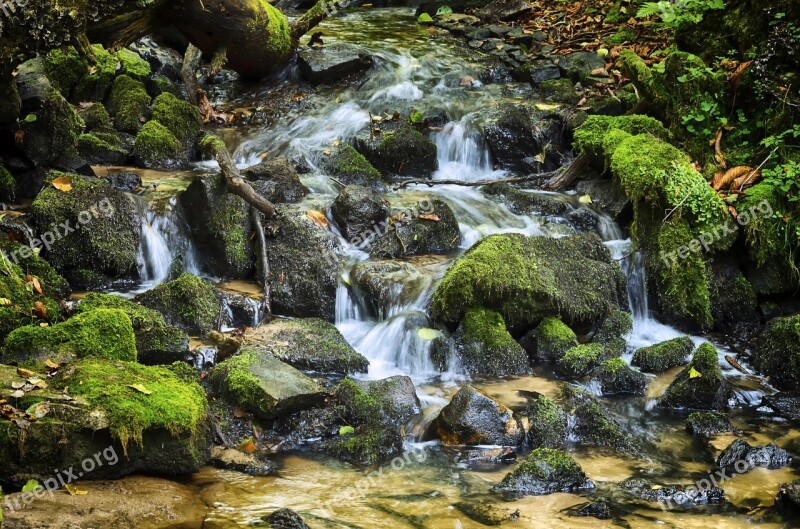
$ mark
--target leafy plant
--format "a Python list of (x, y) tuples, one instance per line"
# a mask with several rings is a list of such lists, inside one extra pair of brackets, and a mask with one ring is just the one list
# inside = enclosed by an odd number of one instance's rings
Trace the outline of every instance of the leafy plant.
[(670, 29), (676, 29), (686, 24), (697, 24), (702, 21), (707, 11), (726, 9), (725, 8), (724, 0), (661, 0), (657, 2), (646, 2), (641, 6), (636, 14), (637, 18), (648, 18), (654, 16), (659, 16), (664, 26)]

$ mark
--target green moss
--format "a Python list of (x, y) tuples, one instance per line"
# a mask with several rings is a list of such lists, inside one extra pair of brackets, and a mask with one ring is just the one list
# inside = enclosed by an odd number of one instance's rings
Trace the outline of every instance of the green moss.
[(462, 333), (459, 337), (459, 352), (462, 365), (470, 373), (477, 373), (489, 375), (523, 374), (529, 370), (529, 360), (526, 352), (507, 331), (505, 322), (499, 313), (481, 308), (466, 310), (461, 329)]
[(102, 103), (97, 102), (87, 106), (89, 107), (79, 109), (79, 113), (84, 121), (87, 131), (91, 131), (104, 133), (113, 132), (113, 128), (111, 122), (111, 118), (106, 108)]
[(144, 82), (150, 76), (151, 72), (150, 64), (136, 53), (128, 49), (123, 48), (115, 53), (121, 67), (119, 72), (136, 80)]
[(199, 144), (201, 151), (208, 155), (214, 155), (214, 153), (219, 151), (227, 149), (223, 140), (217, 136), (209, 133), (204, 136), (200, 141)]
[(180, 143), (168, 129), (157, 121), (148, 121), (141, 129), (137, 135), (134, 145), (134, 153), (138, 159), (148, 166), (163, 167), (168, 167), (183, 157), (183, 150)]
[(582, 443), (604, 446), (629, 453), (638, 453), (638, 449), (632, 444), (631, 440), (618, 423), (596, 397), (587, 391), (573, 386), (566, 386), (564, 390), (564, 405), (566, 409), (571, 409), (574, 416), (574, 422), (571, 432)]
[(141, 301), (144, 305), (160, 312), (168, 322), (192, 332), (203, 334), (215, 329), (220, 309), (220, 304), (213, 285), (189, 273), (184, 273), (175, 280), (160, 284), (153, 289), (136, 297), (136, 301)]
[(556, 363), (557, 370), (564, 376), (572, 378), (580, 378), (586, 375), (599, 364), (604, 352), (604, 348), (602, 344), (582, 344), (574, 347), (567, 351)]
[(580, 468), (569, 455), (561, 450), (545, 448), (537, 448), (531, 452), (525, 460), (518, 467), (519, 471), (543, 480), (547, 480), (553, 472), (542, 467), (546, 466), (558, 473), (569, 473)]
[(114, 123), (117, 130), (130, 133), (135, 133), (141, 129), (143, 120), (147, 117), (151, 100), (143, 83), (125, 75), (121, 75), (114, 80), (111, 92), (110, 100), (115, 117)]
[(546, 362), (553, 363), (560, 359), (568, 350), (577, 345), (577, 338), (574, 332), (558, 318), (548, 317), (543, 319), (535, 331), (536, 349), (536, 358), (541, 362)]
[(266, 0), (250, 0), (257, 3), (264, 12), (251, 23), (251, 30), (263, 38), (263, 32), (266, 28), (266, 33), (269, 37), (265, 44), (268, 51), (278, 57), (288, 56), (291, 52), (292, 46), (289, 24), (285, 15), (279, 10), (274, 7)]
[(106, 133), (84, 133), (77, 138), (76, 145), (77, 151), (80, 156), (93, 161), (101, 159), (104, 156), (113, 156), (118, 155), (123, 157), (127, 156), (127, 151), (121, 146), (118, 138), (114, 134)]
[(359, 428), (354, 434), (339, 436), (325, 443), (325, 451), (344, 461), (359, 465), (368, 466), (377, 464), (386, 459), (402, 452), (402, 439), (399, 433), (393, 429), (383, 426), (372, 425)]
[(371, 395), (360, 386), (352, 380), (346, 377), (339, 384), (334, 393), (337, 409), (340, 415), (348, 424), (355, 425), (370, 423), (375, 423), (381, 419), (381, 404)]
[(695, 352), (691, 361), (672, 382), (659, 401), (659, 405), (665, 407), (713, 410), (728, 407), (728, 402), (734, 395), (733, 390), (723, 376), (719, 363), (718, 353), (714, 346), (706, 342), (699, 346)]
[(208, 217), (208, 226), (209, 232), (215, 234), (224, 240), (225, 263), (230, 266), (230, 270), (249, 270), (252, 262), (248, 241), (249, 232), (245, 227), (249, 226), (249, 218), (248, 209), (242, 207), (242, 199), (230, 193), (225, 193), (216, 202)]
[(379, 171), (361, 154), (349, 145), (342, 145), (335, 151), (325, 163), (325, 167), (331, 175), (340, 179), (344, 179), (343, 182), (350, 184), (368, 185), (380, 181), (381, 175)]
[(25, 279), (26, 274), (21, 267), (12, 262), (15, 256), (14, 252), (7, 256), (3, 251), (0, 255), (0, 298), (10, 300), (11, 305), (0, 305), (0, 337), (4, 338), (13, 330), (21, 326), (38, 323), (39, 319), (33, 315), (34, 303), (39, 302), (44, 304), (46, 311), (45, 322), (57, 322), (61, 306), (54, 300), (40, 295), (27, 286)]
[[(174, 435), (180, 433), (196, 433), (200, 425), (205, 421), (207, 413), (207, 401), (205, 393), (199, 385), (180, 379), (167, 368), (146, 366), (130, 362), (110, 362), (97, 359), (85, 359), (59, 375), (59, 384), (68, 389), (69, 395), (85, 397), (92, 405), (103, 408), (109, 421), (110, 432), (126, 447), (131, 440), (141, 445), (143, 431), (150, 429), (164, 428)], [(140, 391), (142, 386), (147, 392)]]
[(593, 342), (604, 344), (608, 344), (615, 339), (622, 338), (629, 334), (633, 328), (633, 318), (629, 312), (617, 309), (613, 309), (609, 315), (605, 319), (598, 330), (593, 337)]
[(130, 319), (124, 312), (114, 309), (98, 309), (77, 315), (64, 322), (49, 327), (33, 326), (22, 327), (15, 330), (6, 338), (3, 352), (4, 362), (13, 359), (22, 364), (35, 365), (49, 356), (59, 359), (65, 359), (72, 355), (82, 358), (90, 356), (115, 360), (135, 361), (137, 357), (134, 334)]
[(111, 87), (117, 72), (117, 67), (119, 63), (116, 57), (110, 53), (101, 45), (97, 44), (91, 46), (96, 59), (94, 67), (86, 73), (80, 80), (73, 91), (71, 100), (79, 102), (88, 101), (103, 101), (106, 97)]
[(55, 299), (65, 299), (70, 293), (70, 286), (66, 280), (44, 259), (40, 255), (29, 250), (23, 252), (23, 245), (17, 242), (8, 241), (6, 242), (0, 242), (0, 249), (16, 263), (25, 273), (37, 278), (45, 296)]
[(5, 202), (13, 202), (16, 194), (16, 181), (9, 171), (0, 165), (0, 201)]
[(152, 119), (157, 121), (166, 127), (183, 146), (188, 147), (194, 144), (198, 134), (202, 128), (202, 123), (198, 107), (182, 100), (169, 93), (165, 93), (158, 96), (153, 103)]
[(771, 384), (782, 390), (793, 391), (800, 387), (800, 315), (785, 317), (780, 317), (770, 320), (758, 338), (750, 360), (754, 368), (761, 373), (768, 376)]
[[(750, 221), (744, 229), (746, 238), (748, 255), (757, 267), (761, 267), (771, 259), (782, 260), (786, 258), (787, 238), (787, 224), (784, 220), (784, 216), (789, 210), (785, 195), (768, 182), (760, 182), (747, 190), (745, 195), (735, 206), (739, 212), (746, 212), (755, 211), (756, 215), (750, 215)], [(774, 214), (767, 216), (759, 213), (767, 208), (763, 204), (768, 204)]]
[(658, 203), (661, 199), (661, 190), (667, 183), (668, 175), (667, 171), (675, 167), (692, 169), (688, 156), (675, 147), (648, 134), (639, 134), (625, 140), (615, 150), (610, 163), (611, 170), (631, 199), (636, 200), (643, 199), (650, 203)]
[(74, 47), (70, 46), (63, 49), (54, 49), (47, 53), (44, 60), (45, 71), (49, 80), (65, 97), (69, 97), (73, 89), (87, 72), (88, 64), (86, 60), (76, 51)]
[(650, 346), (637, 349), (634, 353), (631, 364), (646, 372), (659, 373), (674, 367), (685, 365), (689, 356), (694, 348), (694, 343), (690, 337), (684, 336), (655, 344)]
[[(592, 153), (596, 155), (605, 153), (609, 158), (618, 144), (629, 137), (622, 132), (632, 135), (648, 134), (666, 141), (671, 136), (661, 122), (648, 116), (635, 114), (617, 117), (597, 115), (589, 116), (581, 127), (575, 131), (574, 138), (575, 147), (581, 152)], [(610, 141), (606, 136), (612, 133), (616, 141)]]
[(578, 102), (579, 96), (576, 91), (574, 82), (567, 78), (560, 79), (552, 79), (541, 82), (538, 88), (540, 97), (545, 100), (548, 101), (573, 104)]
[(621, 45), (627, 42), (633, 42), (636, 38), (637, 34), (635, 30), (629, 29), (620, 29), (617, 33), (605, 39), (606, 43), (612, 46), (616, 46)]
[(239, 353), (219, 364), (212, 372), (211, 380), (212, 384), (219, 386), (223, 376), (226, 389), (225, 393), (232, 398), (235, 402), (249, 410), (260, 410), (271, 406), (265, 402), (260, 380), (251, 372), (251, 367), (258, 361), (258, 352), (252, 349), (242, 349)]
[(568, 435), (568, 426), (567, 415), (562, 408), (544, 395), (538, 395), (528, 409), (530, 428), (527, 435), (527, 442), (533, 448), (559, 448), (565, 445)]
[(733, 431), (733, 427), (729, 419), (723, 415), (713, 412), (693, 412), (686, 418), (686, 430), (693, 435), (712, 436), (721, 433), (725, 433)]

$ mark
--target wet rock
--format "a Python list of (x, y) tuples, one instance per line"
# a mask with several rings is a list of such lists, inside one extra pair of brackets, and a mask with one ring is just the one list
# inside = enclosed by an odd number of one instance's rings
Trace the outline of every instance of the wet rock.
[(241, 278), (249, 277), (253, 270), (253, 242), (250, 236), (251, 228), (248, 205), (244, 200), (228, 192), (222, 175), (207, 175), (194, 180), (184, 192), (178, 195), (178, 199), (190, 228), (197, 248), (210, 272), (218, 277)]
[(398, 306), (413, 302), (430, 283), (430, 276), (424, 273), (422, 269), (407, 261), (383, 260), (370, 260), (357, 263), (350, 272), (350, 277), (353, 289), (374, 316), (383, 319), (390, 317), (393, 310)]
[(731, 384), (726, 380), (721, 371), (716, 349), (709, 343), (704, 343), (695, 352), (692, 360), (668, 387), (658, 403), (660, 407), (698, 409), (703, 410), (716, 410), (729, 408), (735, 400), (735, 395)]
[(112, 188), (127, 192), (134, 191), (142, 187), (142, 181), (141, 176), (137, 173), (126, 171), (121, 171), (117, 172), (112, 172), (104, 179), (108, 180)]
[(716, 463), (719, 468), (724, 469), (732, 469), (739, 473), (744, 473), (756, 467), (764, 467), (770, 469), (780, 468), (789, 465), (792, 459), (786, 450), (780, 448), (773, 444), (755, 447), (741, 439), (735, 439), (719, 456)]
[(585, 51), (578, 51), (560, 57), (559, 62), (559, 66), (564, 76), (569, 78), (576, 82), (582, 81), (590, 75), (592, 71), (601, 68), (605, 68), (605, 60), (596, 53)]
[(245, 334), (244, 343), (249, 346), (272, 354), (282, 361), (298, 369), (326, 373), (350, 374), (367, 372), (369, 361), (350, 346), (333, 324), (316, 318), (296, 319), (298, 320), (278, 319), (250, 330)]
[(390, 427), (376, 425), (359, 427), (353, 434), (340, 435), (322, 444), (325, 452), (347, 462), (360, 466), (369, 466), (377, 464), (403, 452), (402, 438), (398, 431)]
[(337, 238), (329, 228), (317, 226), (308, 216), (308, 210), (299, 206), (285, 204), (276, 206), (277, 215), (273, 222), (279, 229), (275, 235), (267, 238), (267, 251), (272, 270), (280, 270), (279, 274), (273, 273), (271, 282), (273, 307), (274, 312), (286, 315), (306, 317), (318, 317), (332, 322), (335, 317), (335, 304), (339, 273), (343, 259), (339, 253), (340, 247)]
[(466, 310), (472, 307), (483, 307), (501, 313), (509, 327), (533, 328), (546, 317), (559, 316), (576, 328), (601, 321), (605, 318), (609, 307), (627, 307), (626, 281), (619, 265), (611, 260), (609, 251), (595, 234), (584, 234), (556, 239), (545, 237), (528, 237), (518, 234), (503, 234), (486, 237), (471, 248), (449, 269), (435, 290), (431, 305), (431, 313), (436, 321), (459, 322)]
[(777, 414), (793, 421), (800, 422), (800, 394), (787, 392), (780, 392), (773, 395), (767, 395), (763, 397), (762, 404), (770, 407)]
[(778, 389), (793, 391), (800, 385), (800, 339), (797, 330), (800, 325), (800, 315), (775, 318), (769, 321), (762, 332), (757, 338), (755, 347), (751, 355), (750, 361), (753, 367), (758, 371), (769, 377), (770, 383)]
[(685, 365), (689, 356), (694, 348), (694, 343), (688, 336), (684, 336), (635, 350), (631, 363), (634, 366), (639, 367), (641, 371), (652, 373), (659, 373), (675, 367)]
[[(25, 501), (30, 495), (22, 492), (8, 495), (7, 500), (14, 509), (6, 509), (4, 524), (8, 529), (56, 529), (70, 527), (112, 527), (116, 529), (142, 529), (173, 526), (185, 529), (202, 529), (208, 510), (199, 488), (192, 485), (155, 477), (130, 476), (122, 479), (111, 481), (81, 481), (80, 487), (87, 494), (73, 495), (61, 491), (51, 494), (44, 493), (33, 501)], [(121, 498), (124, 498), (124, 508), (121, 508)]]
[(386, 187), (381, 178), (381, 174), (366, 157), (350, 145), (342, 145), (321, 161), (321, 169), (332, 177), (348, 186), (355, 185), (368, 187), (378, 191), (385, 191)]
[(153, 74), (160, 74), (173, 81), (180, 81), (180, 71), (182, 66), (183, 58), (178, 52), (160, 42), (157, 37), (147, 36), (130, 45), (129, 48), (137, 54), (143, 59), (148, 62)]
[(342, 190), (331, 205), (331, 213), (344, 237), (357, 244), (364, 241), (374, 231), (390, 217), (388, 203), (380, 194), (373, 190), (365, 187), (350, 185)]
[(621, 420), (613, 416), (611, 412), (591, 393), (573, 386), (566, 386), (563, 393), (563, 408), (570, 410), (572, 416), (570, 436), (583, 444), (603, 446), (623, 452), (636, 454), (640, 452), (628, 434)]
[(613, 309), (610, 313), (604, 320), (592, 338), (592, 343), (600, 343), (606, 345), (614, 342), (620, 339), (623, 339), (630, 334), (633, 328), (633, 320), (631, 314), (625, 310)]
[(313, 380), (289, 365), (282, 362), (266, 351), (245, 347), (236, 355), (217, 365), (211, 372), (209, 379), (212, 387), (231, 402), (265, 419), (272, 419), (314, 406), (322, 402), (326, 394), (323, 388)]
[(426, 434), (429, 439), (438, 438), (446, 445), (492, 445), (515, 446), (520, 444), (525, 433), (512, 411), (500, 402), (474, 387), (468, 385), (461, 388), (454, 396), (449, 404), (443, 408), (435, 420), (431, 423)]
[(575, 493), (596, 488), (594, 483), (589, 480), (579, 465), (567, 453), (554, 449), (540, 448), (532, 451), (528, 457), (522, 462), (498, 484), (493, 487), (494, 491), (518, 495), (544, 495), (559, 492)]
[[(263, 296), (260, 296), (238, 292), (223, 290), (218, 290), (217, 294), (220, 299), (222, 306), (222, 313), (220, 321), (220, 327), (225, 328), (257, 327), (261, 322), (264, 307)], [(183, 272), (176, 271), (178, 276)], [(176, 262), (181, 263), (177, 259)]]
[(129, 153), (118, 137), (112, 133), (86, 133), (78, 136), (75, 145), (79, 156), (88, 163), (94, 165), (124, 165), (129, 157)]
[(530, 332), (521, 340), (521, 344), (528, 351), (533, 363), (556, 363), (569, 350), (578, 345), (575, 333), (559, 319), (554, 317), (546, 317), (534, 330)]
[(390, 123), (392, 128), (388, 128), (379, 135), (361, 136), (356, 138), (355, 148), (376, 168), (384, 175), (406, 176), (420, 178), (429, 178), (438, 167), (437, 147), (430, 139), (406, 123)]
[(0, 123), (6, 123), (14, 121), (18, 118), (22, 107), (22, 104), (16, 82), (12, 80), (0, 84)]
[(493, 311), (482, 309), (471, 309), (466, 312), (463, 320), (453, 337), (453, 345), (449, 351), (440, 349), (443, 343), (439, 341), (431, 354), (431, 358), (443, 370), (447, 370), (449, 366), (459, 365), (468, 373), (472, 375), (478, 374), (490, 376), (515, 375), (526, 374), (529, 370), (529, 360), (526, 352), (507, 331), (505, 323), (501, 315)]
[(337, 387), (335, 393), (335, 404), (338, 414), (350, 424), (384, 424), (399, 427), (407, 423), (410, 418), (421, 412), (421, 405), (416, 393), (413, 382), (406, 376), (395, 376), (375, 381), (358, 381), (346, 378)]
[(622, 358), (615, 358), (603, 362), (598, 368), (595, 376), (600, 385), (601, 390), (604, 396), (609, 395), (629, 395), (644, 396), (648, 380), (644, 374), (631, 368)]
[(136, 296), (135, 300), (145, 306), (160, 312), (168, 323), (194, 334), (205, 334), (216, 329), (216, 323), (220, 313), (221, 304), (217, 297), (214, 287), (208, 282), (191, 274), (185, 273), (176, 279), (159, 285), (151, 290)]
[(581, 95), (577, 92), (573, 82), (565, 78), (542, 81), (538, 87), (540, 97), (544, 100), (550, 102), (564, 103), (572, 105), (578, 103)]
[(471, 502), (458, 502), (452, 505), (454, 508), (472, 520), (484, 526), (498, 526), (508, 521), (517, 519), (519, 516), (519, 511), (512, 512), (493, 503), (484, 501), (478, 502), (469, 501)]
[(730, 421), (726, 416), (712, 412), (693, 412), (686, 418), (686, 431), (693, 435), (705, 437), (712, 437), (718, 434), (731, 432), (735, 431)]
[(590, 195), (593, 205), (614, 219), (617, 220), (621, 214), (630, 203), (630, 201), (620, 186), (615, 181), (604, 179), (593, 179), (591, 180), (582, 180), (576, 186), (576, 190), (579, 195)]
[(800, 514), (800, 480), (796, 480), (789, 483), (782, 483), (779, 488), (775, 501), (775, 508), (780, 512), (795, 515)]
[(514, 20), (531, 11), (531, 5), (524, 0), (494, 0), (476, 12), (477, 15), (481, 20), (490, 22), (499, 20), (506, 21)]
[(600, 498), (596, 500), (588, 503), (576, 505), (568, 510), (570, 516), (581, 517), (591, 517), (603, 520), (611, 519), (611, 508), (608, 501), (604, 498)]
[(760, 319), (757, 313), (757, 296), (752, 286), (742, 273), (737, 263), (731, 259), (717, 258), (712, 264), (711, 301), (711, 311), (716, 329), (729, 331), (740, 327), (742, 323), (756, 321)]
[(499, 184), (486, 187), (483, 192), (489, 196), (496, 197), (508, 206), (511, 211), (518, 214), (558, 217), (565, 217), (573, 209), (563, 197), (555, 194), (521, 189), (509, 184)]
[(718, 504), (724, 502), (724, 491), (718, 487), (703, 487), (675, 485), (661, 485), (642, 478), (633, 478), (620, 483), (620, 489), (628, 496), (640, 500), (659, 503), (668, 508), (690, 504)]
[(114, 80), (111, 90), (109, 110), (114, 117), (114, 126), (119, 131), (135, 134), (142, 129), (142, 124), (148, 120), (151, 112), (150, 106), (151, 98), (143, 83), (126, 75), (121, 75)]
[(563, 448), (567, 442), (568, 434), (568, 417), (563, 408), (544, 395), (538, 395), (531, 403), (527, 411), (530, 427), (526, 437), (527, 444), (533, 448)]
[(303, 47), (298, 50), (299, 65), (302, 76), (307, 80), (315, 84), (324, 84), (333, 83), (351, 74), (364, 71), (372, 67), (373, 63), (372, 58), (363, 48), (347, 43), (336, 43), (318, 47)]
[(619, 351), (597, 343), (590, 344), (581, 344), (571, 348), (560, 358), (556, 362), (555, 366), (558, 373), (567, 378), (579, 379), (587, 375), (604, 361), (613, 358)]
[(268, 200), (274, 203), (295, 203), (301, 199), (310, 192), (301, 182), (297, 172), (288, 159), (282, 157), (274, 159), (265, 160), (244, 170), (243, 174), (252, 184), (258, 193)]
[(545, 81), (557, 79), (561, 78), (561, 73), (559, 67), (550, 60), (543, 59), (539, 59), (524, 65), (515, 72), (516, 78), (521, 81), (529, 82), (533, 85), (538, 85)]
[(538, 172), (541, 166), (540, 161), (543, 157), (544, 142), (540, 141), (535, 124), (527, 107), (522, 105), (503, 107), (493, 124), (485, 127), (484, 132), (485, 137), (496, 165), (504, 169), (521, 172)]
[(276, 468), (274, 464), (269, 461), (260, 459), (256, 455), (232, 448), (228, 448), (220, 446), (214, 446), (211, 451), (211, 455), (208, 464), (216, 468), (244, 473), (252, 476), (261, 477), (272, 475)]
[(297, 513), (289, 509), (280, 509), (267, 516), (261, 518), (271, 529), (310, 529), (309, 527)]

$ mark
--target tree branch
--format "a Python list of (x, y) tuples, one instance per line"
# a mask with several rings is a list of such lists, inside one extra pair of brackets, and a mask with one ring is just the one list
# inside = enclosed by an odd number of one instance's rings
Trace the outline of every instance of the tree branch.
[(270, 268), (266, 246), (266, 240), (260, 214), (256, 207), (250, 207), (250, 213), (251, 219), (258, 238), (260, 252), (262, 272), (262, 278), (264, 301), (265, 313), (262, 321), (257, 323), (267, 322), (271, 321), (272, 317), (271, 292), (270, 281)]
[(198, 103), (199, 84), (197, 80), (196, 73), (202, 57), (202, 53), (200, 49), (190, 43), (187, 48), (185, 53), (183, 62), (180, 73), (181, 79), (184, 83), (186, 88), (188, 98), (191, 103), (197, 105)]
[(296, 46), (300, 38), (323, 21), (323, 20), (337, 11), (339, 6), (339, 0), (318, 0), (316, 4), (293, 22), (290, 26), (290, 33), (292, 41)]
[(548, 173), (540, 173), (527, 176), (501, 179), (476, 181), (448, 180), (431, 180), (427, 179), (421, 180), (408, 180), (395, 185), (392, 189), (398, 190), (411, 185), (427, 185), (429, 188), (437, 185), (453, 185), (469, 187), (477, 187), (489, 185), (528, 182), (538, 180), (544, 180), (550, 178), (558, 172), (550, 172)]

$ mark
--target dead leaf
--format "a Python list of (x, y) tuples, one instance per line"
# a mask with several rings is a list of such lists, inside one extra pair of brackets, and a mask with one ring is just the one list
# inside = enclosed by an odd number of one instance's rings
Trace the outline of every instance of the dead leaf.
[(35, 316), (36, 315), (41, 319), (46, 318), (47, 314), (47, 310), (44, 304), (40, 301), (36, 301), (32, 310)]
[(150, 395), (152, 392), (145, 387), (144, 385), (140, 384), (130, 384), (126, 386), (129, 387), (137, 391), (146, 395)]
[(437, 222), (441, 221), (440, 220), (440, 218), (437, 214), (433, 213), (429, 213), (431, 214), (420, 214), (419, 217), (421, 219)]
[(23, 130), (17, 130), (14, 137), (16, 146), (20, 147), (24, 145), (25, 133)]
[(17, 399), (25, 396), (25, 392), (24, 391), (20, 389), (21, 390), (17, 390), (10, 394), (10, 397)]
[(238, 418), (242, 418), (246, 416), (246, 411), (239, 407), (235, 407), (233, 413), (234, 417)]
[(16, 381), (12, 381), (11, 383), (11, 387), (14, 389), (20, 389), (25, 386), (25, 382)]
[(72, 178), (64, 176), (60, 177), (54, 179), (51, 183), (55, 188), (63, 192), (70, 192), (72, 189)]
[(241, 450), (248, 453), (253, 453), (257, 451), (257, 446), (251, 441), (246, 443), (241, 446)]
[(37, 376), (37, 373), (33, 371), (24, 368), (18, 367), (17, 370), (17, 374), (22, 377), (26, 379), (32, 378)]
[(324, 149), (323, 152), (324, 155), (329, 156), (333, 153), (332, 152), (331, 149)]
[(470, 76), (466, 76), (462, 78), (460, 82), (460, 86), (470, 86), (474, 82), (474, 78)]
[(755, 171), (752, 167), (746, 166), (739, 166), (730, 169), (723, 173), (717, 173), (713, 179), (712, 186), (714, 190), (718, 191), (740, 177), (745, 176)]
[(88, 490), (80, 489), (76, 486), (72, 484), (68, 483), (64, 485), (64, 487), (67, 492), (72, 496), (81, 495), (86, 495), (88, 494)]
[(60, 367), (65, 364), (58, 364), (49, 359), (47, 359), (44, 364), (46, 368), (51, 369), (60, 369)]
[(741, 366), (737, 360), (731, 356), (729, 355), (725, 355), (725, 358), (728, 363), (737, 370), (744, 374), (750, 374), (748, 370)]
[(26, 283), (31, 285), (34, 291), (41, 295), (44, 295), (41, 285), (37, 277), (27, 274), (25, 280), (26, 278)]
[(50, 402), (44, 401), (35, 404), (29, 407), (26, 411), (27, 414), (40, 419), (48, 414), (50, 410)]
[(324, 228), (328, 228), (328, 220), (322, 212), (314, 210), (309, 210), (307, 213), (307, 218), (314, 224), (319, 227)]
[(340, 144), (341, 143), (340, 140), (337, 139), (332, 142), (332, 146), (334, 147), (338, 147)]

